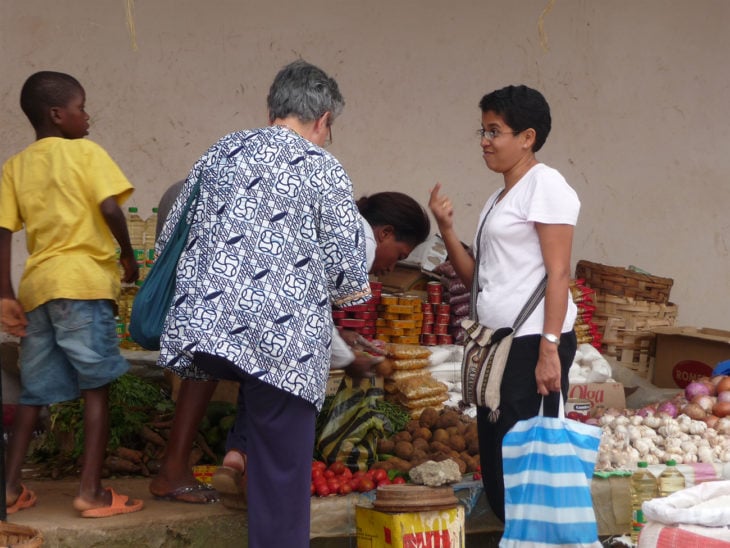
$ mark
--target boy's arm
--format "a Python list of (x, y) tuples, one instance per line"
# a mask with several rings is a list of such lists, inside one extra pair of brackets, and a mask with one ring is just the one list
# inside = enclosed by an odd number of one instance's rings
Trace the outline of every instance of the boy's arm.
[(16, 299), (12, 285), (10, 267), (12, 236), (12, 232), (5, 228), (0, 228), (0, 323), (3, 330), (12, 335), (21, 337), (26, 335), (25, 329), (28, 323), (21, 305)]
[(109, 197), (102, 201), (100, 205), (101, 212), (110, 230), (120, 246), (120, 261), (124, 269), (125, 274), (122, 281), (126, 283), (134, 283), (139, 277), (139, 270), (130, 241), (126, 220), (114, 197)]

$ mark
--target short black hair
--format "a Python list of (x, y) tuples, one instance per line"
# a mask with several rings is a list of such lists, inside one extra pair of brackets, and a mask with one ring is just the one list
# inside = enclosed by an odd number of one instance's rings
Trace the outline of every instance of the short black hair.
[(22, 86), (20, 98), (20, 106), (34, 128), (40, 126), (45, 118), (47, 109), (54, 107), (65, 106), (78, 94), (84, 92), (83, 86), (73, 77), (65, 73), (50, 71), (40, 71), (30, 76)]
[(549, 105), (543, 95), (538, 91), (523, 85), (512, 86), (511, 85), (484, 95), (479, 104), (483, 113), (491, 111), (503, 117), (507, 125), (514, 131), (521, 132), (533, 127), (536, 133), (533, 151), (536, 152), (542, 148), (551, 130), (551, 118)]

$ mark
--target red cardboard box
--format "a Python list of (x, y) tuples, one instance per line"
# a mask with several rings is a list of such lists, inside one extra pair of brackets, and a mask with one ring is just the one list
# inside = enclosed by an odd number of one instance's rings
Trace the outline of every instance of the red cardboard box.
[(692, 381), (699, 377), (711, 375), (713, 370), (719, 362), (730, 359), (730, 332), (718, 329), (690, 327), (658, 327), (651, 330), (657, 335), (652, 382), (656, 386), (664, 388), (684, 388)]

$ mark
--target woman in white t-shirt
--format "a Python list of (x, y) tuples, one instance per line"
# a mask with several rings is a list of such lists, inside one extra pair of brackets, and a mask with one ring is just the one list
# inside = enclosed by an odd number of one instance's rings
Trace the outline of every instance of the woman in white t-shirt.
[[(495, 514), (504, 521), (504, 485), (501, 450), (503, 437), (517, 421), (537, 416), (543, 395), (546, 415), (556, 416), (561, 390), (564, 399), (568, 389), (568, 371), (574, 356), (577, 344), (573, 326), (577, 311), (569, 291), (572, 239), (580, 208), (579, 198), (559, 172), (539, 162), (535, 155), (543, 145), (552, 127), (549, 106), (540, 92), (525, 86), (509, 86), (488, 94), (481, 99), (482, 127), (478, 130), (484, 161), (490, 170), (502, 174), (504, 185), (488, 198), (480, 215), (479, 227), (483, 225), (480, 239), (477, 314), (479, 322), (491, 328), (510, 327), (528, 299), (543, 278), (547, 275), (546, 295), (515, 335), (502, 381), (498, 411), (480, 406), (477, 411), (481, 465), (486, 495)], [(437, 222), (452, 265), (465, 285), (470, 288), (475, 269), (475, 260), (462, 246), (453, 226), (454, 209), (451, 200), (440, 193), (441, 185), (437, 183), (431, 193), (429, 206)]]

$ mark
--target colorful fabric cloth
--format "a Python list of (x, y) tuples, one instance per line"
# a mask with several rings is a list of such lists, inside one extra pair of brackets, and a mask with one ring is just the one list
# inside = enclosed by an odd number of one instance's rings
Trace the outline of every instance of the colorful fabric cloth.
[(108, 299), (116, 300), (121, 289), (116, 256), (116, 243), (103, 217), (99, 205), (107, 198), (114, 197), (120, 206), (132, 194), (133, 188), (118, 166), (100, 146), (89, 140), (49, 137), (34, 142), (4, 163), (0, 191), (0, 226), (14, 232), (25, 228), (28, 256), (18, 290), (18, 299), (25, 311), (29, 311), (50, 300), (60, 298), (83, 300)]
[(205, 374), (193, 366), (192, 353), (203, 352), (228, 359), (247, 373), (321, 407), (326, 389), (333, 324), (330, 306), (364, 302), (370, 296), (363, 229), (352, 194), (352, 183), (339, 162), (329, 153), (281, 125), (264, 128), (233, 133), (222, 138), (195, 164), (169, 215), (157, 244), (158, 251), (164, 247), (194, 182), (201, 175), (200, 197), (192, 215), (188, 246), (178, 262), (176, 293), (163, 330), (158, 364), (173, 369), (183, 377), (204, 378)]

